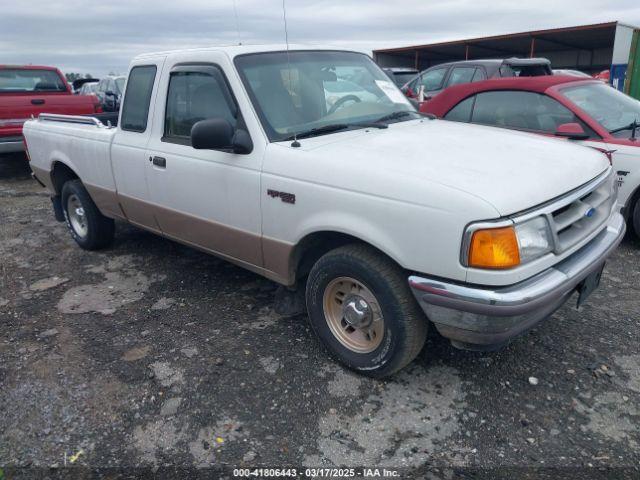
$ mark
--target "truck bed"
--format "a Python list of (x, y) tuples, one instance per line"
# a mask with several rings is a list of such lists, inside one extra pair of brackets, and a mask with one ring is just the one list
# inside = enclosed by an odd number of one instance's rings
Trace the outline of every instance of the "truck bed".
[(87, 185), (115, 191), (110, 155), (112, 142), (117, 129), (105, 125), (99, 120), (94, 117), (46, 114), (41, 114), (38, 118), (25, 122), (23, 131), (29, 154), (31, 168), (39, 179), (47, 184), (46, 179), (50, 179), (56, 161), (62, 161), (73, 170)]
[(98, 119), (100, 122), (106, 126), (110, 124), (113, 127), (117, 127), (118, 124), (119, 112), (104, 112), (106, 113), (89, 114), (81, 115), (84, 116)]

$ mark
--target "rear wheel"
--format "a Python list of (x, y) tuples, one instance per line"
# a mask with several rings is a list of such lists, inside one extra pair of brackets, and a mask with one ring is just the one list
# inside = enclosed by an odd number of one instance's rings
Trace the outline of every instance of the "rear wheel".
[(410, 292), (405, 272), (389, 258), (365, 245), (348, 245), (329, 252), (319, 259), (312, 269), (307, 282), (306, 299), (310, 322), (315, 332), (332, 356), (348, 367), (367, 375), (379, 378), (390, 375), (404, 367), (417, 356), (426, 341), (427, 321)]
[(88, 250), (95, 250), (104, 248), (113, 242), (115, 228), (113, 220), (102, 215), (80, 180), (76, 179), (67, 181), (62, 187), (61, 201), (66, 223), (71, 235), (81, 248)]

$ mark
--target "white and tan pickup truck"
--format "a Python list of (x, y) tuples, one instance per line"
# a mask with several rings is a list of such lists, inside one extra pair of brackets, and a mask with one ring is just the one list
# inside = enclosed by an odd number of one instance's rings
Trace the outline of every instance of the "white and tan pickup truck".
[(379, 378), (405, 367), (423, 347), (430, 323), (457, 347), (481, 349), (498, 347), (550, 315), (577, 290), (579, 304), (597, 287), (605, 260), (624, 235), (625, 225), (616, 208), (616, 180), (606, 156), (595, 150), (526, 134), (435, 120), (417, 113), (379, 67), (365, 54), (325, 49), (236, 46), (140, 55), (131, 64), (117, 128), (92, 118), (44, 115), (25, 124), (24, 133), (34, 176), (50, 190), (57, 218), (66, 222), (73, 238), (85, 250), (108, 246), (114, 235), (115, 218), (224, 258), (293, 289), (304, 289), (311, 325), (330, 353), (348, 367)]

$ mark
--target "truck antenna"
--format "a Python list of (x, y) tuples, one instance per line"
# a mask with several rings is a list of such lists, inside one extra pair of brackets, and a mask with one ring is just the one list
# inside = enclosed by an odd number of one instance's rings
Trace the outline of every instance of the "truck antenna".
[[(290, 92), (293, 90), (293, 86), (291, 76), (291, 69), (289, 51), (288, 30), (287, 26), (286, 9), (286, 0), (282, 0), (282, 4), (284, 24), (285, 36), (286, 50), (287, 60), (288, 80)], [(297, 139), (297, 133), (294, 133), (294, 139), (292, 143), (291, 142), (291, 147), (297, 148), (301, 146), (300, 142)]]
[(239, 21), (237, 9), (236, 0), (233, 0), (233, 4), (235, 21), (236, 31), (237, 35), (238, 45), (242, 45), (241, 40), (239, 25)]

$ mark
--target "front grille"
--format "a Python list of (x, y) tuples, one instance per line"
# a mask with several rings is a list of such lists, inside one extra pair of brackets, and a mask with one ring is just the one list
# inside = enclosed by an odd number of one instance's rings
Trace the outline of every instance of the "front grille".
[(609, 216), (616, 199), (613, 173), (591, 185), (585, 187), (586, 191), (581, 189), (552, 204), (547, 215), (556, 244), (555, 253), (559, 254), (574, 246), (604, 225)]

